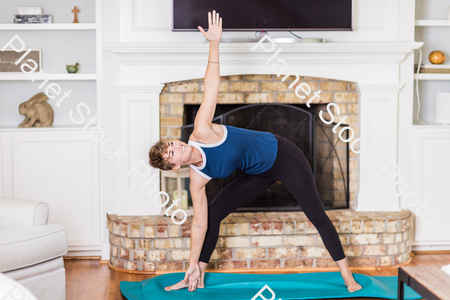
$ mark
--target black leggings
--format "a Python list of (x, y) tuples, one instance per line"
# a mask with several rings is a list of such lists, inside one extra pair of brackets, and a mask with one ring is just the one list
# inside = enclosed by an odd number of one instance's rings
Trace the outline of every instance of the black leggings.
[(212, 200), (208, 206), (208, 226), (202, 250), (200, 256), (199, 261), (208, 263), (217, 242), (220, 228), (220, 222), (227, 216), (238, 208), (256, 197), (275, 181), (281, 181), (295, 197), (307, 217), (319, 232), (324, 244), (334, 261), (342, 260), (345, 256), (338, 234), (335, 228), (325, 212), (319, 198), (311, 168), (306, 158), (300, 148), (288, 139), (275, 135), (278, 141), (278, 151), (276, 159), (272, 167), (267, 171), (261, 174), (255, 175), (250, 175), (243, 172), (239, 173), (236, 178), (223, 188), (216, 197)]

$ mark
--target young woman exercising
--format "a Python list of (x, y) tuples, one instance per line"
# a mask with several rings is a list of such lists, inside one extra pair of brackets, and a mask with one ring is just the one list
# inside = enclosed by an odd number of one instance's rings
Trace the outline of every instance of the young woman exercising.
[[(189, 287), (189, 292), (204, 287), (204, 278), (205, 270), (218, 239), (220, 223), (226, 216), (258, 195), (275, 181), (281, 181), (295, 197), (305, 214), (319, 232), (325, 246), (340, 270), (348, 290), (352, 292), (362, 288), (354, 279), (349, 269), (339, 237), (335, 228), (322, 207), (309, 163), (301, 150), (291, 141), (283, 137), (270, 133), (244, 129), (212, 123), (220, 84), (219, 59), (219, 43), (222, 32), (222, 18), (214, 11), (208, 13), (209, 27), (207, 32), (198, 27), (204, 37), (209, 40), (209, 59), (204, 80), (204, 98), (194, 121), (194, 130), (189, 139), (188, 144), (180, 141), (165, 142), (159, 141), (151, 148), (149, 155), (151, 166), (164, 170), (177, 170), (182, 166), (189, 165), (190, 189), (193, 201), (194, 213), (191, 231), (191, 249), (188, 269), (183, 280), (176, 284), (165, 288), (168, 291)], [(213, 178), (226, 178), (237, 169), (241, 170), (237, 177), (223, 189), (208, 205), (204, 186)]]

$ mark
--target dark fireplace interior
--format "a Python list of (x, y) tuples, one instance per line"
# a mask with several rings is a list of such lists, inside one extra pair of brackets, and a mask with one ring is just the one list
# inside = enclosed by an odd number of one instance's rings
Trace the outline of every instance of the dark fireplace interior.
[[(304, 104), (281, 104), (272, 103), (268, 104), (218, 104), (213, 121), (214, 123), (227, 125), (259, 131), (267, 131), (288, 138), (302, 150), (311, 165), (322, 204), (325, 209), (338, 209), (349, 208), (349, 145), (340, 140), (338, 134), (343, 125), (339, 125), (334, 134), (332, 130), (336, 123), (326, 124), (320, 120), (319, 113), (322, 109), (326, 113), (326, 104), (312, 104), (309, 108)], [(281, 182), (276, 181), (262, 193), (236, 211), (285, 211), (302, 210), (293, 196)], [(193, 129), (194, 120), (200, 105), (186, 105), (184, 107), (183, 125), (181, 131), (181, 140), (187, 143)], [(227, 178), (210, 180), (206, 186), (206, 192), (209, 203), (229, 182), (235, 178), (240, 171), (237, 170)], [(345, 205), (336, 202), (336, 193), (345, 194)], [(342, 181), (343, 190), (335, 190), (334, 180)], [(348, 138), (348, 130), (344, 130), (343, 138)], [(335, 178), (335, 173), (339, 173), (339, 179)]]

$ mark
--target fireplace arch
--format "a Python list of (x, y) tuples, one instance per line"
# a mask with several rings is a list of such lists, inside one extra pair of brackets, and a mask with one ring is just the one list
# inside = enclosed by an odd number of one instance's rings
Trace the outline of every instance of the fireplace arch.
[[(339, 124), (335, 134), (332, 129), (337, 123), (326, 124), (321, 121), (317, 114), (318, 108), (312, 109), (315, 113), (308, 111), (305, 104), (303, 109), (289, 104), (273, 103), (264, 104), (256, 104), (244, 105), (217, 116), (213, 119), (213, 123), (260, 131), (267, 131), (288, 138), (302, 150), (309, 162), (316, 180), (316, 184), (324, 209), (330, 209), (349, 208), (349, 145), (338, 138), (339, 127), (346, 127)], [(279, 211), (302, 210), (293, 196), (281, 182), (275, 182), (254, 199), (238, 209), (238, 211)], [(239, 174), (238, 169), (227, 178), (213, 179), (207, 184), (206, 189), (207, 198), (210, 202), (221, 190)], [(187, 125), (181, 126), (181, 140), (187, 142), (192, 132), (195, 113), (188, 113), (192, 118), (184, 118)], [(198, 110), (199, 105), (185, 105), (185, 112), (190, 109)], [(345, 201), (335, 201), (344, 197)]]

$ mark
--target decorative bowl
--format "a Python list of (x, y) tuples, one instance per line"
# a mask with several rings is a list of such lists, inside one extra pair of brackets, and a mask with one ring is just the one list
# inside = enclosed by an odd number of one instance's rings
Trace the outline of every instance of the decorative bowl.
[(77, 73), (78, 71), (78, 69), (79, 63), (74, 64), (76, 65), (66, 65), (66, 69), (68, 73)]
[(438, 50), (434, 51), (433, 51), (430, 53), (428, 58), (431, 63), (434, 64), (443, 64), (445, 61), (445, 54), (441, 51), (436, 51)]

